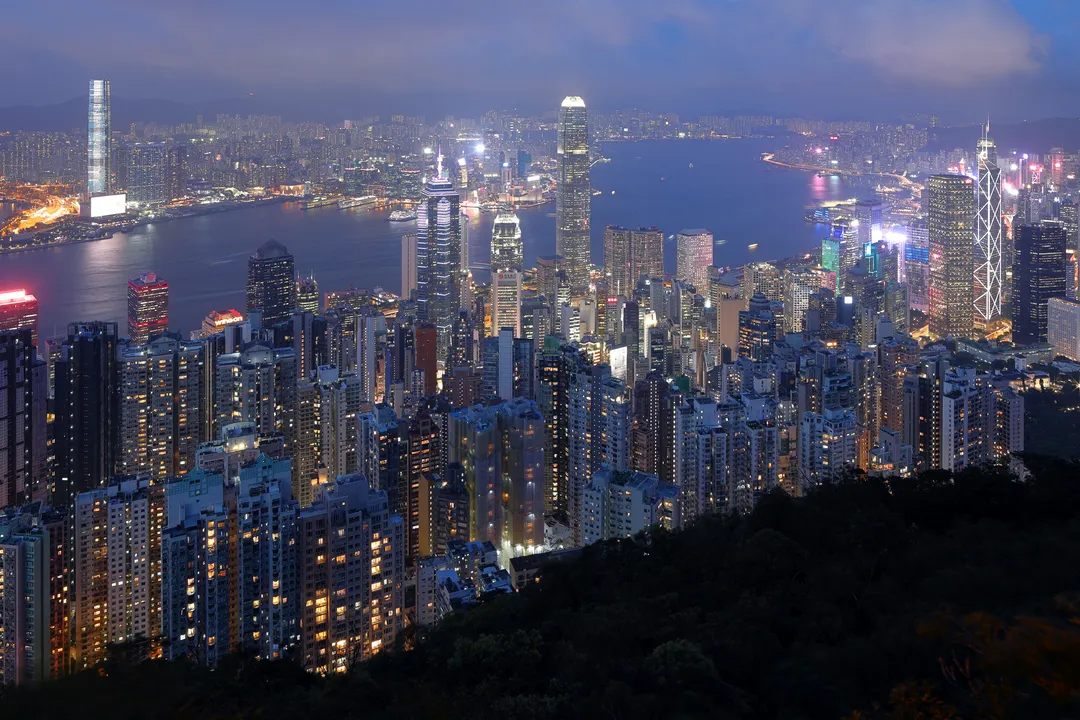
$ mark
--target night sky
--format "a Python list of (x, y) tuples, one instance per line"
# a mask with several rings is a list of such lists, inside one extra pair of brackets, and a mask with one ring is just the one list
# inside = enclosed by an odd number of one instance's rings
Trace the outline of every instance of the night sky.
[(0, 106), (60, 102), (85, 93), (88, 77), (110, 77), (115, 97), (198, 101), (237, 97), (252, 92), (269, 105), (307, 104), (317, 113), (355, 110), (474, 113), (491, 105), (536, 110), (554, 106), (564, 94), (581, 94), (595, 107), (636, 106), (692, 113), (750, 111), (830, 117), (877, 117), (917, 111), (936, 112), (953, 121), (969, 121), (990, 114), (1008, 120), (1080, 113), (1080, 3), (1075, 0), (536, 0), (529, 2), (482, 0), (258, 0), (8, 0), (0, 14)]

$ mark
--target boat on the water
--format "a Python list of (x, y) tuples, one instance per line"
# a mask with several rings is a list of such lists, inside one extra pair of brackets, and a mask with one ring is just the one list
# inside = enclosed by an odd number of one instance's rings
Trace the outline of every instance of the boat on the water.
[(359, 207), (366, 207), (374, 205), (378, 202), (378, 198), (375, 196), (362, 196), (360, 197), (344, 198), (338, 202), (339, 208), (344, 209)]
[(389, 215), (389, 220), (393, 222), (405, 222), (415, 220), (417, 219), (417, 215), (415, 211), (411, 210), (395, 210)]

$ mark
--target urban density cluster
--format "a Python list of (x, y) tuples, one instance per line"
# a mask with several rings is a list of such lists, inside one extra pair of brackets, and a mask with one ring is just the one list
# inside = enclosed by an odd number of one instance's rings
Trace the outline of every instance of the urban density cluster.
[[(1024, 443), (1024, 386), (1045, 380), (1032, 365), (1080, 356), (1080, 307), (1076, 295), (1076, 154), (999, 157), (989, 136), (914, 187), (914, 205), (873, 197), (822, 210), (823, 240), (803, 256), (731, 269), (714, 265), (714, 237), (706, 228), (675, 232), (676, 267), (664, 268), (665, 233), (656, 228), (605, 228), (602, 259), (590, 253), (593, 143), (597, 138), (714, 136), (780, 125), (771, 118), (680, 120), (637, 113), (613, 115), (592, 131), (585, 101), (567, 96), (553, 121), (531, 123), (507, 114), (433, 129), (404, 118), (379, 126), (388, 138), (378, 167), (302, 161), (297, 149), (349, 148), (360, 127), (350, 123), (327, 143), (303, 139), (285, 149), (261, 119), (222, 119), (218, 127), (238, 132), (234, 147), (265, 150), (265, 163), (235, 157), (199, 123), (186, 144), (145, 143), (110, 132), (108, 82), (91, 83), (84, 203), (126, 215), (129, 200), (152, 205), (226, 187), (273, 188), (306, 171), (304, 194), (408, 199), (417, 229), (402, 238), (401, 294), (320, 288), (315, 277), (299, 277), (291, 250), (269, 237), (248, 259), (245, 308), (218, 308), (187, 336), (170, 329), (168, 267), (151, 269), (127, 283), (128, 321), (74, 321), (60, 338), (40, 336), (37, 298), (16, 288), (0, 295), (0, 681), (19, 684), (92, 667), (120, 644), (147, 658), (187, 658), (209, 665), (239, 647), (265, 658), (293, 658), (312, 672), (340, 672), (384, 649), (406, 646), (449, 613), (536, 580), (541, 567), (598, 541), (631, 536), (655, 526), (675, 529), (711, 513), (748, 513), (762, 496), (779, 488), (795, 497), (858, 472), (884, 476), (1003, 463), (1019, 469)], [(858, 149), (872, 129), (858, 127), (824, 144), (782, 150), (774, 160), (839, 172), (879, 160)], [(556, 252), (526, 269), (517, 204), (533, 192), (555, 194)], [(477, 202), (494, 206), (489, 283), (476, 283), (470, 269), (463, 205)], [(407, 170), (387, 181), (385, 158), (408, 146)], [(798, 133), (837, 133), (837, 127), (800, 120), (785, 128)], [(494, 173), (483, 164), (496, 140), (503, 143)], [(44, 181), (71, 181), (65, 166)], [(890, 164), (873, 172), (908, 173)]]

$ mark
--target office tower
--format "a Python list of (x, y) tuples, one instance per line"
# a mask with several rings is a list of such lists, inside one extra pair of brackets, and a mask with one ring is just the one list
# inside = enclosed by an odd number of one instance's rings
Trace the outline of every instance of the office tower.
[(0, 332), (0, 509), (48, 498), (46, 403), (48, 399), (48, 370), (46, 361), (37, 357), (30, 328)]
[(372, 489), (364, 475), (357, 473), (340, 477), (324, 488), (313, 505), (301, 511), (297, 523), (298, 607), (300, 611), (300, 661), (307, 670), (324, 674), (345, 671), (383, 649), (394, 648), (397, 636), (404, 628), (405, 533), (402, 518), (391, 511), (386, 493)]
[(930, 333), (936, 337), (969, 338), (974, 330), (974, 297), (972, 275), (974, 268), (974, 222), (975, 216), (973, 179), (960, 175), (934, 175), (929, 180), (929, 223), (930, 278), (929, 293)]
[(1047, 301), (1047, 341), (1052, 347), (1054, 356), (1062, 355), (1074, 361), (1080, 360), (1080, 301), (1065, 297), (1053, 297)]
[(190, 171), (187, 147), (183, 145), (173, 145), (167, 149), (166, 166), (166, 199), (171, 202), (186, 196)]
[[(385, 336), (385, 330), (379, 333), (383, 318), (370, 310), (357, 316), (357, 327), (356, 336), (357, 354), (356, 371), (358, 378), (359, 398), (360, 402), (375, 402), (378, 396), (379, 360), (384, 358), (381, 348), (380, 338)], [(385, 386), (385, 369), (382, 380)], [(323, 372), (320, 367), (319, 372)]]
[(767, 362), (772, 356), (773, 348), (777, 335), (777, 325), (775, 315), (771, 310), (769, 300), (760, 292), (750, 298), (748, 309), (739, 313), (739, 355), (748, 357), (755, 362)]
[(912, 307), (926, 313), (929, 308), (929, 231), (926, 221), (917, 221), (912, 222), (907, 228), (907, 239), (904, 247), (905, 259), (905, 277), (909, 293), (909, 300)]
[[(22, 685), (43, 681), (52, 676), (52, 640), (51, 631), (54, 558), (56, 553), (40, 502), (25, 507), (11, 508), (0, 515), (0, 628), (0, 686)], [(62, 603), (62, 597), (56, 597), (56, 604)]]
[(120, 423), (118, 380), (118, 328), (116, 323), (69, 323), (68, 333), (55, 364), (55, 469), (52, 502), (59, 507), (66, 507), (78, 493), (103, 487), (114, 473), (117, 464)]
[(558, 285), (558, 278), (564, 259), (560, 256), (541, 256), (537, 258), (536, 271), (536, 280), (537, 292), (546, 299), (548, 306), (554, 308), (556, 304)]
[(214, 368), (214, 436), (219, 436), (224, 427), (241, 422), (253, 422), (259, 435), (282, 434), (286, 455), (292, 456), (296, 439), (296, 415), (297, 359), (293, 348), (272, 349), (261, 343), (251, 343), (238, 352), (219, 355)]
[(76, 671), (89, 668), (106, 658), (109, 645), (127, 642), (150, 642), (148, 655), (157, 656), (155, 645), (161, 629), (160, 609), (161, 587), (161, 535), (165, 517), (164, 486), (145, 479), (120, 478), (103, 487), (80, 493), (73, 498), (73, 572), (71, 598), (74, 628), (73, 664)]
[(161, 143), (137, 143), (126, 148), (127, 164), (126, 201), (144, 204), (163, 204), (168, 198), (167, 180), (166, 176), (167, 152), (166, 146)]
[(241, 580), (237, 594), (238, 644), (263, 659), (279, 659), (298, 643), (300, 606), (296, 562), (296, 532), (297, 504), (291, 500), (290, 479), (292, 472), (291, 461), (287, 458), (276, 460), (262, 454), (258, 459), (240, 469), (236, 503), (236, 539), (237, 575)]
[(657, 526), (670, 530), (680, 529), (682, 525), (682, 509), (677, 486), (663, 482), (654, 474), (624, 471), (617, 472), (606, 468), (597, 472), (583, 491), (583, 519), (582, 546), (615, 538), (629, 538)]
[(703, 229), (681, 230), (677, 236), (677, 271), (676, 278), (687, 282), (701, 293), (706, 292), (708, 287), (708, 269), (713, 263), (713, 237), (710, 231)]
[(632, 297), (636, 280), (632, 275), (632, 251), (631, 230), (615, 226), (607, 226), (604, 233), (604, 275), (608, 283), (608, 293), (615, 296)]
[(747, 301), (757, 294), (761, 294), (769, 301), (783, 301), (783, 284), (781, 274), (778, 268), (768, 263), (762, 262), (755, 262), (746, 265), (743, 269), (743, 277), (739, 295)]
[(0, 332), (28, 329), (32, 332), (31, 343), (37, 346), (38, 302), (36, 298), (22, 289), (0, 292)]
[(880, 242), (884, 237), (882, 221), (882, 201), (876, 197), (858, 200), (856, 204), (856, 217), (859, 247), (864, 253), (866, 247), (874, 243)]
[(632, 296), (634, 287), (642, 277), (651, 278), (662, 278), (664, 274), (664, 251), (663, 247), (664, 237), (662, 231), (655, 227), (645, 228), (631, 229), (631, 261), (630, 284), (628, 298)]
[(91, 80), (89, 86), (89, 96), (87, 150), (87, 197), (110, 194), (112, 190), (111, 145), (111, 114), (110, 85), (108, 80)]
[(497, 335), (502, 329), (507, 328), (511, 329), (515, 338), (521, 335), (521, 317), (522, 275), (520, 271), (512, 270), (492, 273), (492, 334)]
[(247, 312), (261, 311), (262, 327), (269, 327), (291, 316), (297, 305), (297, 290), (293, 257), (285, 246), (273, 239), (266, 241), (248, 260), (247, 299)]
[(492, 234), (490, 267), (493, 274), (514, 270), (520, 271), (523, 267), (523, 245), (519, 219), (513, 210), (499, 212), (495, 217)]
[(1003, 237), (1000, 172), (996, 164), (996, 151), (993, 140), (985, 137), (978, 142), (978, 171), (977, 210), (975, 232), (975, 321), (983, 326), (1001, 317), (1003, 297), (1003, 283), (1005, 272), (1002, 255)]
[(496, 405), (471, 407), (451, 413), (449, 425), (449, 463), (460, 463), (463, 470), (471, 517), (469, 534), (471, 540), (488, 541), (513, 556), (541, 546), (544, 540), (544, 489), (545, 421), (534, 401), (517, 398)]
[(519, 397), (531, 399), (535, 397), (536, 384), (534, 358), (534, 342), (529, 338), (515, 338), (509, 329), (503, 328), (496, 337), (485, 338), (482, 344), (482, 389), (485, 397), (497, 397), (507, 400)]
[(332, 366), (321, 366), (312, 380), (300, 382), (297, 387), (297, 441), (294, 459), (297, 469), (297, 481), (294, 485), (293, 494), (301, 507), (306, 507), (317, 498), (319, 484), (327, 479), (356, 472), (358, 467), (356, 451), (357, 431), (357, 415), (365, 401), (362, 380), (358, 375), (339, 376), (338, 370)]
[(783, 276), (784, 330), (788, 333), (803, 332), (806, 313), (809, 306), (809, 299), (820, 287), (820, 278), (816, 273), (805, 267), (785, 269)]
[(182, 340), (180, 334), (162, 333), (147, 344), (122, 346), (118, 362), (118, 373), (120, 400), (120, 434), (118, 475), (145, 475), (158, 480), (186, 473), (194, 467), (195, 455), (204, 434), (202, 426), (203, 406), (209, 396), (205, 381), (203, 346), (198, 342)]
[(437, 349), (436, 356), (439, 363), (445, 362), (450, 344), (451, 328), (461, 301), (460, 269), (463, 243), (458, 193), (447, 176), (443, 175), (440, 161), (438, 175), (427, 180), (418, 209), (416, 246), (417, 288), (417, 316), (420, 321), (434, 325), (436, 330)]
[(845, 472), (857, 466), (857, 438), (858, 432), (855, 413), (851, 407), (826, 407), (820, 412), (808, 412), (803, 415), (798, 440), (800, 478), (804, 491), (816, 485), (835, 482), (841, 479)]
[(312, 274), (307, 277), (297, 279), (297, 309), (301, 312), (316, 314), (320, 313), (320, 300), (318, 283)]
[[(839, 277), (840, 273), (840, 241), (832, 236), (821, 239), (821, 266)], [(831, 289), (835, 291), (837, 287), (832, 287)]]
[(417, 233), (409, 233), (402, 236), (401, 241), (401, 263), (402, 269), (400, 297), (404, 300), (416, 300), (418, 272), (417, 263)]
[(572, 297), (584, 296), (589, 286), (590, 248), (590, 214), (591, 198), (588, 117), (585, 103), (580, 97), (568, 96), (562, 102), (559, 114), (557, 150), (559, 169), (556, 206), (556, 253), (566, 259), (564, 267), (569, 280)]
[(1022, 225), (1014, 229), (1016, 256), (1013, 274), (1012, 313), (1012, 337), (1015, 344), (1043, 343), (1047, 341), (1047, 305), (1050, 298), (1066, 296), (1065, 268), (1066, 262), (1066, 236), (1064, 226), (1058, 221), (1043, 221), (1033, 225)]
[(128, 281), (127, 297), (128, 319), (128, 335), (133, 345), (144, 345), (152, 335), (168, 330), (168, 282), (151, 271)]

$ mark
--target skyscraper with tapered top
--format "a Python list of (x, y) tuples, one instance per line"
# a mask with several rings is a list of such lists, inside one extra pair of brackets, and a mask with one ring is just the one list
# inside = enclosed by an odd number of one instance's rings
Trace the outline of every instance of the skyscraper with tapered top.
[(572, 295), (581, 297), (588, 290), (590, 258), (590, 214), (591, 198), (588, 118), (585, 102), (578, 96), (568, 96), (562, 102), (559, 115), (557, 152), (559, 164), (556, 216), (556, 252), (565, 259), (564, 268), (568, 276)]
[(975, 320), (980, 324), (986, 324), (999, 318), (1002, 312), (1004, 267), (1003, 260), (1003, 237), (1001, 203), (1000, 171), (996, 163), (997, 156), (994, 141), (985, 134), (977, 144), (978, 166), (977, 210), (975, 233), (975, 268), (974, 273), (975, 295)]
[(110, 194), (112, 188), (111, 171), (111, 115), (110, 84), (108, 80), (91, 80), (89, 86), (88, 126), (87, 143), (87, 197)]
[(460, 195), (444, 172), (440, 153), (435, 175), (425, 183), (417, 215), (416, 258), (417, 282), (417, 313), (419, 321), (434, 324), (436, 331), (436, 357), (438, 362), (445, 362), (450, 346), (453, 320), (460, 305), (460, 274), (462, 243), (462, 228), (460, 216)]

